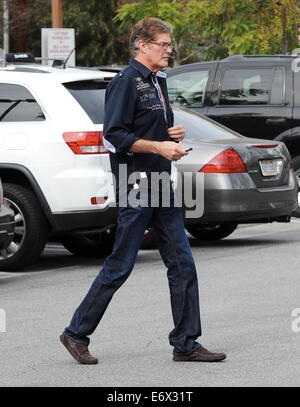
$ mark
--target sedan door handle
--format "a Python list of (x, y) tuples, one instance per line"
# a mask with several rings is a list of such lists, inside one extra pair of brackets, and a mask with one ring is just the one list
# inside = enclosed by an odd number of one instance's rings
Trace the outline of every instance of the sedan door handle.
[(279, 126), (284, 125), (286, 122), (286, 118), (268, 118), (265, 123), (267, 124), (265, 125), (269, 125), (272, 126), (270, 125), (274, 126), (272, 125)]

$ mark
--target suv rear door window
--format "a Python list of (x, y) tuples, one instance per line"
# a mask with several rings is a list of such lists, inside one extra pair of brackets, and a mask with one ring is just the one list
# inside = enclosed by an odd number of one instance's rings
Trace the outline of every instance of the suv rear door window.
[(174, 103), (188, 107), (194, 108), (203, 106), (206, 85), (208, 80), (209, 74), (208, 70), (198, 71), (193, 71), (181, 73), (167, 78), (168, 91), (170, 102)]
[(0, 122), (29, 122), (42, 121), (46, 119), (40, 107), (37, 102), (34, 98), (32, 94), (24, 87), (19, 85), (0, 83)]
[(102, 124), (104, 121), (104, 113), (105, 91), (108, 83), (101, 80), (87, 80), (85, 81), (80, 81), (64, 83), (64, 86), (71, 94), (82, 107), (93, 122), (95, 124)]
[[(265, 105), (270, 103), (270, 98), (274, 72), (274, 69), (233, 69), (231, 70), (225, 70), (220, 96), (220, 105)], [(284, 73), (284, 70), (278, 70), (279, 74), (275, 75), (276, 79), (276, 83), (278, 86), (278, 78), (281, 72)], [(282, 100), (283, 90), (279, 91), (274, 99), (278, 100), (278, 93), (282, 95), (280, 100)], [(283, 89), (283, 81), (281, 81), (281, 89)]]

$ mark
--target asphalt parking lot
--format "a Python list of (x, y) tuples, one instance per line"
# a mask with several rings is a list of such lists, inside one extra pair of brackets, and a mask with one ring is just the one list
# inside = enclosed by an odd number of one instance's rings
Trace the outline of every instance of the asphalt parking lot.
[(98, 328), (92, 337), (90, 351), (100, 359), (100, 364), (93, 366), (78, 365), (67, 353), (59, 342), (58, 337), (96, 275), (103, 260), (77, 258), (58, 245), (48, 245), (38, 263), (28, 272), (8, 273), (0, 271), (0, 307), (6, 314), (6, 332), (0, 332), (1, 353), (0, 358), (0, 386), (158, 386), (300, 386), (300, 332), (293, 331), (293, 310), (300, 307), (299, 291), (300, 283), (299, 265), (300, 221), (295, 220), (289, 224), (254, 225), (241, 227), (226, 240), (215, 243), (201, 243), (191, 237), (190, 241), (198, 269), (203, 331), (201, 342), (210, 349), (227, 353), (227, 361), (212, 364), (198, 363), (176, 363), (172, 361), (168, 337), (172, 324), (166, 273), (157, 251), (140, 251), (135, 268), (130, 278), (115, 296)]

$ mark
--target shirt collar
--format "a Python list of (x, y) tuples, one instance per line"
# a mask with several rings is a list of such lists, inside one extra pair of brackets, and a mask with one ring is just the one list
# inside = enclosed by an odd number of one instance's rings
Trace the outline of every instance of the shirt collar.
[[(141, 63), (133, 58), (131, 58), (129, 62), (130, 66), (134, 67), (134, 68), (140, 72), (142, 76), (146, 79), (153, 73), (151, 70)], [(157, 77), (166, 78), (166, 74), (164, 72), (160, 71), (159, 70), (156, 74)]]
[(156, 74), (157, 77), (160, 77), (165, 79), (166, 77), (166, 73), (162, 71), (158, 71)]

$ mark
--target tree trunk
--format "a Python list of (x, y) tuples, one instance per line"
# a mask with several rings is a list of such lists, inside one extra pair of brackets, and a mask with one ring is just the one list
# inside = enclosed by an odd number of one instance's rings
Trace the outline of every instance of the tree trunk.
[(286, 10), (284, 6), (282, 4), (281, 9), (281, 14), (280, 19), (281, 17), (282, 31), (282, 53), (285, 54), (288, 52), (288, 45), (286, 37), (286, 24), (287, 26)]
[(180, 65), (181, 58), (180, 57), (180, 40), (177, 40), (176, 42), (175, 38), (173, 42), (174, 44), (174, 51), (172, 57), (173, 63), (173, 67), (176, 67)]
[(29, 9), (27, 4), (27, 0), (10, 0), (9, 8), (10, 12), (10, 48), (12, 52), (27, 52), (28, 25), (28, 17)]

